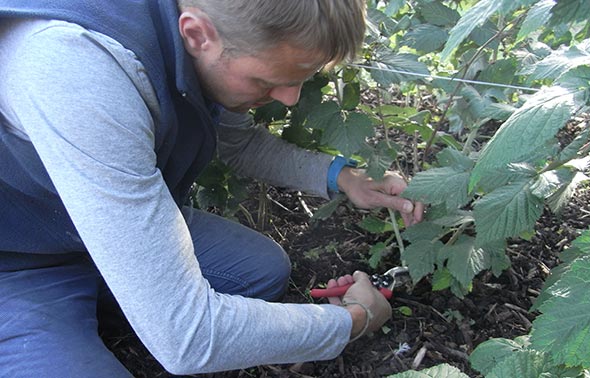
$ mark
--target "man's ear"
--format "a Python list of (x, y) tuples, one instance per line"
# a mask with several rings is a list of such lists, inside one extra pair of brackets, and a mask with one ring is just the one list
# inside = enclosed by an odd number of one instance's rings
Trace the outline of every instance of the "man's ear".
[(216, 29), (207, 15), (197, 8), (185, 8), (182, 12), (179, 18), (179, 30), (184, 42), (185, 47), (187, 51), (191, 56), (196, 57), (204, 52), (209, 52), (214, 49), (221, 47), (221, 42)]

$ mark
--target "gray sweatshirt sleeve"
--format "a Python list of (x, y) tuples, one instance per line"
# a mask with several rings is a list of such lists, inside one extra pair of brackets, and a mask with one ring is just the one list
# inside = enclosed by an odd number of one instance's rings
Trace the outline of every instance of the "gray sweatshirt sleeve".
[(141, 340), (166, 369), (175, 374), (189, 374), (242, 368), (262, 364), (283, 363), (334, 358), (341, 352), (348, 340), (352, 324), (348, 311), (337, 306), (326, 305), (269, 303), (259, 300), (215, 293), (202, 276), (188, 229), (157, 168), (154, 147), (154, 119), (153, 92), (142, 67), (133, 54), (108, 38), (62, 22), (29, 21), (16, 25), (6, 25), (0, 32), (0, 109), (16, 134), (32, 141), (92, 258)]
[(240, 174), (249, 177), (255, 178), (274, 185), (302, 191), (328, 199), (329, 197), (327, 186), (327, 172), (332, 159), (331, 155), (307, 151), (283, 140), (269, 133), (267, 129), (259, 125), (254, 125), (251, 115), (222, 111), (218, 133), (218, 152), (220, 159), (233, 168)]

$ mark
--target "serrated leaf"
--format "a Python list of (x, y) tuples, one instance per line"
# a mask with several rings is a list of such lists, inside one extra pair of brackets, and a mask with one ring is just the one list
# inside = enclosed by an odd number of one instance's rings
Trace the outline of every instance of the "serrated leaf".
[(421, 240), (426, 240), (431, 241), (437, 239), (442, 236), (443, 231), (443, 227), (439, 225), (435, 224), (431, 222), (426, 221), (414, 225), (405, 229), (401, 234), (403, 239), (408, 241), (411, 243), (417, 242)]
[(568, 366), (581, 366), (585, 368), (590, 368), (590, 256), (584, 256), (573, 261), (570, 266), (568, 271), (563, 273), (558, 281), (548, 289), (552, 297), (544, 302), (538, 309), (543, 313), (533, 321), (533, 329), (531, 333), (531, 343), (533, 348), (550, 353), (556, 363)]
[(585, 40), (577, 45), (569, 47), (562, 46), (547, 57), (542, 60), (535, 65), (533, 70), (530, 75), (530, 79), (536, 79), (540, 80), (545, 79), (556, 79), (570, 70), (579, 66), (590, 64), (590, 40)]
[(470, 176), (470, 172), (460, 171), (452, 167), (443, 167), (430, 169), (416, 174), (408, 186), (402, 194), (403, 197), (417, 201), (430, 204), (438, 204), (445, 203), (448, 209), (456, 209), (461, 207), (467, 203), (470, 198), (467, 191)]
[(521, 232), (533, 229), (535, 223), (542, 213), (543, 209), (543, 201), (531, 193), (529, 180), (523, 179), (495, 190), (476, 202), (474, 206), (474, 216), (476, 225), (478, 245), (482, 245), (489, 242), (500, 240), (510, 237), (518, 236)]
[(450, 378), (468, 378), (468, 376), (455, 367), (447, 364), (442, 364), (436, 366), (419, 371), (412, 370), (388, 376), (387, 378)]
[(377, 9), (373, 8), (369, 8), (367, 11), (367, 30), (373, 37), (378, 38), (381, 36), (382, 31), (387, 35), (391, 35), (396, 32), (399, 28), (395, 21), (388, 15)]
[(531, 186), (531, 192), (536, 196), (544, 199), (548, 197), (557, 190), (561, 183), (560, 179), (556, 171), (547, 171), (540, 174)]
[(435, 224), (446, 227), (454, 227), (462, 225), (468, 223), (475, 222), (471, 211), (457, 210), (456, 212), (452, 212), (448, 214), (445, 214), (440, 217), (436, 217), (432, 220)]
[(530, 156), (537, 155), (566, 123), (570, 118), (575, 109), (573, 92), (560, 87), (549, 87), (535, 94), (502, 125), (482, 151), (473, 172), (470, 185), (471, 190), (485, 174), (493, 174), (497, 169), (501, 169), (511, 163), (516, 163), (530, 160)]
[(491, 269), (493, 274), (497, 277), (501, 275), (504, 270), (508, 269), (511, 265), (511, 261), (506, 252), (506, 240), (497, 240), (482, 245), (478, 244), (477, 245), (484, 250), (490, 259)]
[(386, 15), (390, 17), (395, 15), (401, 8), (405, 4), (405, 0), (390, 0), (384, 12)]
[(453, 25), (459, 21), (460, 17), (459, 13), (455, 10), (450, 8), (438, 1), (432, 1), (434, 2), (425, 3), (421, 4), (419, 10), (420, 13), (427, 23), (438, 26), (449, 26)]
[(226, 188), (220, 185), (215, 185), (207, 187), (199, 187), (196, 197), (199, 208), (204, 209), (214, 206), (223, 208), (226, 205), (228, 197), (228, 193)]
[(425, 276), (433, 272), (437, 253), (442, 248), (443, 244), (439, 241), (432, 242), (427, 240), (419, 240), (405, 248), (401, 257), (403, 262), (409, 269), (410, 275), (415, 284)]
[(483, 111), (481, 115), (485, 118), (490, 118), (495, 120), (504, 121), (508, 119), (516, 110), (516, 108), (512, 106), (507, 104), (497, 103), (489, 103)]
[(357, 83), (348, 83), (344, 86), (343, 90), (342, 101), (342, 109), (347, 110), (354, 110), (358, 105), (360, 101), (360, 85), (357, 81)]
[(391, 222), (387, 222), (374, 216), (368, 216), (363, 219), (359, 224), (361, 228), (371, 233), (378, 234), (382, 234), (386, 232), (390, 232), (394, 230)]
[(436, 270), (433, 274), (432, 279), (432, 291), (439, 291), (444, 290), (450, 287), (453, 280), (453, 277), (449, 270), (445, 268), (441, 268)]
[(519, 41), (529, 36), (533, 32), (537, 30), (543, 26), (548, 22), (551, 17), (550, 9), (555, 5), (556, 0), (542, 0), (535, 4), (534, 4), (528, 12), (526, 17), (520, 29), (517, 38), (518, 42)]
[(529, 350), (517, 350), (507, 357), (486, 376), (486, 378), (504, 378), (508, 377), (531, 378), (536, 378), (543, 377), (544, 373), (552, 372), (554, 369), (549, 357), (545, 354)]
[(472, 353), (469, 358), (469, 360), (473, 368), (477, 370), (485, 376), (491, 372), (495, 367), (508, 357), (512, 355), (515, 351), (525, 350), (529, 343), (527, 336), (526, 340), (522, 338), (513, 340), (502, 338), (491, 339), (480, 344)]
[(457, 150), (453, 148), (446, 148), (437, 154), (437, 160), (441, 166), (446, 167), (452, 167), (458, 170), (467, 171), (473, 168), (474, 164), (475, 164), (473, 160), (464, 154)]
[(586, 128), (568, 145), (563, 149), (559, 155), (558, 160), (561, 161), (567, 161), (573, 159), (578, 156), (578, 154), (584, 145), (588, 144), (590, 132), (590, 128)]
[(373, 126), (370, 118), (365, 114), (351, 112), (343, 122), (330, 122), (325, 125), (321, 139), (322, 143), (338, 150), (345, 156), (350, 156), (362, 149), (367, 138), (373, 134)]
[(456, 243), (449, 246), (445, 245), (444, 249), (446, 249), (449, 255), (447, 263), (447, 268), (451, 273), (459, 282), (462, 286), (466, 287), (470, 285), (474, 277), (480, 272), (490, 267), (491, 264), (490, 257), (483, 249), (476, 247), (474, 238), (462, 235)]
[(581, 172), (573, 172), (569, 170), (562, 170), (560, 173), (561, 181), (561, 185), (547, 200), (547, 204), (553, 213), (560, 215), (570, 201), (579, 185), (590, 178)]
[(391, 143), (387, 143), (387, 141), (382, 141), (374, 148), (367, 148), (360, 152), (361, 155), (367, 163), (366, 173), (370, 177), (376, 180), (382, 178), (385, 171), (391, 168), (391, 166), (397, 157), (397, 151), (396, 146)]
[(468, 10), (452, 29), (447, 43), (441, 54), (441, 60), (446, 61), (452, 52), (463, 40), (469, 36), (474, 29), (484, 24), (488, 18), (502, 7), (502, 2), (497, 0), (482, 0), (473, 7)]
[(436, 26), (428, 24), (419, 24), (414, 27), (403, 36), (400, 43), (403, 46), (407, 46), (423, 53), (428, 53), (433, 52), (442, 47), (447, 40), (448, 34), (446, 31)]
[(582, 21), (587, 21), (590, 17), (590, 0), (571, 0), (569, 1), (558, 1), (554, 8), (551, 10), (552, 16), (550, 25), (566, 24), (571, 22)]
[(500, 41), (496, 38), (490, 42), (490, 39), (497, 35), (498, 31), (497, 25), (489, 20), (487, 20), (480, 26), (474, 29), (470, 34), (469, 38), (479, 46), (483, 46), (485, 45), (495, 50), (499, 45)]
[(376, 68), (370, 72), (373, 79), (386, 89), (393, 84), (398, 84), (407, 81), (415, 81), (421, 78), (413, 74), (416, 74), (428, 76), (430, 73), (427, 67), (424, 63), (418, 61), (418, 56), (411, 54), (396, 54), (389, 52), (378, 54), (376, 61), (371, 62), (371, 65)]
[(332, 127), (334, 124), (334, 128), (343, 123), (342, 115), (341, 110), (337, 103), (332, 101), (324, 102), (313, 107), (313, 108), (307, 116), (307, 122), (306, 126), (310, 128), (317, 129), (323, 129)]

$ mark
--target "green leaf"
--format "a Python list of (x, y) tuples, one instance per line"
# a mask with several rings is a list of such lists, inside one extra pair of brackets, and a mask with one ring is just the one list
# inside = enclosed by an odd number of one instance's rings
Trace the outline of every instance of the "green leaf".
[(569, 0), (567, 1), (557, 1), (557, 3), (551, 12), (552, 16), (550, 25), (554, 25), (580, 21), (587, 21), (590, 17), (590, 0)]
[(449, 271), (449, 270), (445, 268), (441, 268), (436, 270), (433, 275), (432, 280), (432, 291), (439, 291), (444, 290), (450, 287), (453, 280), (453, 275)]
[(531, 333), (531, 341), (533, 348), (550, 353), (556, 363), (568, 366), (581, 366), (585, 368), (590, 368), (590, 256), (584, 256), (572, 262), (568, 271), (563, 273), (558, 281), (548, 289), (552, 297), (546, 301), (538, 308), (543, 314), (536, 318), (533, 324), (533, 329)]
[(391, 375), (386, 378), (442, 378), (440, 377), (449, 378), (468, 378), (468, 376), (463, 373), (457, 368), (453, 366), (446, 364), (442, 364), (436, 366), (419, 371), (411, 370), (405, 372)]
[(441, 54), (441, 60), (443, 61), (447, 60), (452, 52), (463, 40), (469, 36), (474, 29), (484, 24), (488, 18), (502, 7), (502, 2), (497, 0), (482, 0), (466, 12), (452, 29), (447, 43)]
[(487, 375), (486, 378), (504, 378), (508, 377), (531, 378), (536, 378), (543, 377), (545, 373), (551, 373), (554, 368), (549, 357), (545, 354), (529, 350), (519, 350), (514, 352), (506, 358)]
[(387, 222), (374, 216), (368, 216), (363, 219), (359, 224), (361, 228), (371, 233), (378, 234), (382, 234), (386, 232), (390, 232), (394, 230), (391, 222)]
[(466, 287), (470, 285), (474, 277), (480, 272), (491, 266), (490, 256), (481, 248), (476, 247), (474, 238), (462, 235), (456, 243), (450, 246), (445, 245), (444, 249), (450, 254), (447, 263), (447, 268), (451, 273), (459, 282), (462, 286)]
[(212, 185), (214, 186), (203, 187), (199, 187), (197, 194), (197, 201), (199, 208), (204, 209), (211, 207), (218, 207), (222, 208), (226, 205), (228, 198), (228, 194), (227, 190), (224, 186), (218, 185)]
[(278, 101), (274, 101), (257, 109), (256, 108), (254, 116), (254, 121), (257, 123), (270, 123), (276, 120), (281, 120), (285, 118), (289, 109), (284, 105)]
[(472, 169), (475, 164), (473, 160), (459, 151), (453, 148), (446, 148), (437, 154), (437, 160), (441, 166), (446, 167), (452, 167), (457, 170), (463, 171), (467, 171)]
[(384, 12), (389, 17), (393, 16), (398, 13), (398, 12), (405, 4), (405, 0), (389, 0), (386, 8)]
[(550, 9), (555, 5), (556, 0), (542, 0), (537, 3), (531, 7), (520, 29), (517, 37), (517, 41), (520, 41), (529, 36), (533, 32), (537, 30), (543, 26), (548, 22), (551, 17)]
[(588, 143), (590, 134), (590, 128), (587, 128), (581, 132), (573, 141), (562, 150), (558, 158), (559, 161), (567, 161), (573, 159), (578, 156), (579, 153), (586, 144)]
[(407, 306), (402, 306), (395, 308), (395, 309), (403, 315), (408, 317), (411, 316), (412, 316), (413, 312), (411, 308)]
[(427, 23), (438, 26), (448, 26), (455, 25), (459, 21), (460, 17), (459, 13), (455, 10), (448, 7), (441, 2), (433, 1), (434, 2), (425, 3), (421, 4), (419, 10), (420, 13)]
[(504, 270), (508, 269), (511, 265), (510, 259), (506, 253), (506, 240), (498, 240), (496, 241), (488, 242), (480, 246), (479, 241), (477, 245), (486, 252), (490, 259), (492, 273), (497, 277), (501, 275)]
[(360, 155), (364, 158), (367, 163), (366, 173), (372, 178), (376, 180), (382, 178), (386, 170), (390, 169), (397, 156), (397, 149), (392, 145), (391, 147), (387, 141), (380, 141), (374, 149), (370, 147), (360, 151)]
[[(565, 181), (561, 182), (560, 188), (548, 198), (547, 203), (550, 209), (556, 214), (561, 214), (574, 195), (576, 190), (581, 183), (589, 180), (589, 177), (581, 172), (573, 172), (569, 170), (563, 170), (568, 172), (561, 175), (562, 181), (565, 177)], [(571, 175), (568, 176), (567, 173)]]
[(357, 81), (357, 83), (348, 83), (344, 86), (343, 90), (342, 103), (342, 109), (347, 110), (353, 110), (357, 107), (360, 102), (360, 85)]
[(434, 217), (432, 222), (438, 225), (445, 227), (456, 227), (468, 223), (475, 222), (471, 211), (459, 210), (455, 211), (451, 211), (447, 214), (442, 215), (439, 217)]
[(322, 129), (333, 127), (337, 127), (343, 123), (342, 114), (340, 108), (336, 102), (331, 101), (329, 102), (324, 102), (320, 104), (313, 107), (312, 111), (308, 114), (307, 118), (307, 122), (306, 126), (315, 129)]
[(430, 73), (427, 67), (424, 63), (418, 61), (418, 56), (411, 54), (396, 54), (389, 52), (378, 54), (376, 60), (371, 62), (371, 65), (376, 68), (370, 72), (373, 79), (383, 87), (387, 88), (394, 84), (398, 84), (402, 82), (418, 80), (420, 78), (412, 73), (428, 76)]
[(530, 79), (536, 79), (540, 80), (545, 79), (555, 79), (566, 73), (570, 70), (579, 66), (590, 64), (590, 40), (585, 40), (579, 44), (571, 47), (562, 46), (550, 55), (539, 62), (532, 67), (532, 72), (530, 72)]
[(372, 269), (376, 269), (381, 261), (383, 256), (388, 252), (388, 249), (386, 244), (382, 242), (379, 242), (371, 247), (369, 252), (370, 256), (369, 261), (369, 265)]
[(516, 110), (516, 108), (512, 106), (507, 104), (497, 103), (489, 103), (483, 111), (481, 115), (483, 117), (501, 121), (506, 121)]
[(533, 229), (536, 221), (541, 216), (543, 209), (543, 201), (532, 194), (530, 187), (530, 180), (523, 179), (510, 184), (495, 190), (476, 202), (474, 206), (474, 215), (477, 233), (477, 238), (479, 245), (494, 241), (516, 236), (525, 231)]
[(402, 194), (403, 197), (414, 200), (430, 204), (438, 204), (445, 203), (449, 210), (459, 208), (466, 204), (470, 198), (467, 191), (470, 176), (470, 172), (460, 171), (452, 167), (444, 167), (431, 169), (417, 173)]
[(428, 53), (433, 52), (442, 47), (447, 40), (448, 34), (446, 31), (436, 26), (428, 24), (419, 24), (414, 27), (403, 36), (399, 45), (407, 46), (423, 53)]
[(493, 368), (515, 352), (525, 350), (529, 344), (528, 337), (518, 338), (514, 340), (499, 338), (491, 339), (480, 344), (472, 353), (469, 358), (469, 360), (473, 368), (477, 370), (485, 376), (491, 372)]
[(412, 243), (417, 242), (421, 240), (427, 240), (432, 241), (442, 236), (443, 232), (443, 227), (428, 221), (424, 221), (407, 228), (402, 232), (402, 238)]
[(321, 140), (324, 144), (339, 150), (343, 155), (348, 157), (359, 151), (364, 147), (366, 139), (374, 134), (373, 125), (370, 118), (365, 114), (350, 112), (343, 122), (331, 122), (327, 123), (324, 129)]
[(437, 254), (443, 245), (440, 241), (436, 241), (432, 242), (427, 240), (419, 240), (405, 248), (401, 258), (405, 265), (408, 266), (410, 274), (414, 283), (418, 282), (425, 276), (433, 272)]
[(470, 184), (470, 191), (481, 178), (488, 174), (493, 175), (495, 171), (503, 168), (511, 163), (525, 162), (532, 156), (536, 156), (566, 123), (570, 118), (575, 109), (573, 96), (572, 92), (560, 87), (549, 87), (535, 94), (503, 124), (484, 148), (474, 169)]
[(342, 203), (348, 198), (343, 194), (338, 194), (330, 201), (324, 205), (319, 208), (313, 215), (311, 219), (314, 221), (319, 220), (324, 220), (330, 217), (338, 207)]

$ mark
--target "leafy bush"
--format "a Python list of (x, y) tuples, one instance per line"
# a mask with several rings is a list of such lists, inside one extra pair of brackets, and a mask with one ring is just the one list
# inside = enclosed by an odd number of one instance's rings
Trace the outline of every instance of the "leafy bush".
[(535, 378), (543, 376), (570, 377), (583, 377), (590, 373), (590, 279), (590, 231), (587, 231), (573, 242), (572, 246), (561, 255), (562, 263), (553, 270), (533, 308), (543, 313), (535, 319), (530, 335), (520, 337), (514, 340), (502, 339), (491, 339), (479, 345), (470, 357), (471, 365), (487, 377), (517, 376), (525, 378)]
[[(406, 156), (418, 170), (403, 196), (429, 204), (427, 220), (400, 233), (393, 213), (385, 220), (381, 212), (375, 212), (360, 224), (368, 231), (383, 235), (384, 240), (371, 248), (369, 264), (376, 269), (386, 254), (397, 246), (415, 282), (432, 274), (433, 290), (450, 289), (457, 296), (468, 294), (473, 279), (480, 271), (491, 269), (497, 276), (511, 264), (505, 253), (507, 237), (530, 237), (536, 222), (546, 207), (559, 214), (579, 184), (588, 180), (584, 173), (588, 165), (589, 133), (585, 122), (590, 96), (590, 0), (560, 1), (544, 0), (390, 0), (368, 2), (368, 29), (362, 61), (319, 74), (304, 85), (300, 103), (290, 109), (275, 103), (256, 110), (255, 119), (283, 138), (306, 148), (355, 158), (361, 162), (372, 177), (379, 177), (396, 163), (401, 148), (390, 140), (389, 132), (395, 130), (416, 139), (415, 156)], [(214, 183), (208, 175), (197, 199), (201, 206), (214, 205), (231, 208), (226, 214), (234, 213), (244, 190), (232, 193), (230, 174), (218, 169), (220, 180)], [(564, 144), (556, 137), (567, 125), (578, 137)], [(337, 204), (333, 203), (316, 214), (317, 218), (327, 217)], [(435, 106), (422, 106), (421, 100), (428, 96)], [(401, 98), (406, 102), (394, 105), (391, 100)], [(405, 249), (401, 237), (411, 244)]]

